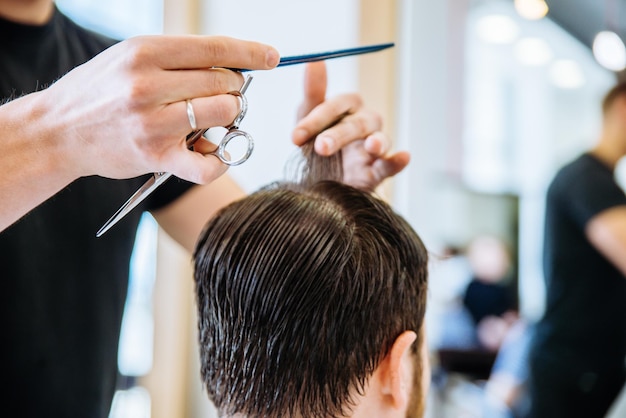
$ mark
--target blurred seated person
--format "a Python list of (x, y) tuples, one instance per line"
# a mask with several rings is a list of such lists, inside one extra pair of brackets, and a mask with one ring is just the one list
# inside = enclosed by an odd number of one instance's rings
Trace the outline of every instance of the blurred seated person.
[(423, 324), (426, 305), (428, 253), (417, 234), (390, 206), (370, 193), (341, 183), (341, 159), (317, 157), (310, 149), (299, 181), (271, 185), (224, 208), (209, 221), (197, 244), (194, 255), (194, 273), (199, 313), (199, 334), (202, 378), (210, 398), (223, 417), (419, 417), (423, 415), (424, 397), (430, 376), (425, 347)]
[(494, 236), (482, 235), (473, 239), (469, 246), (467, 255), (472, 271), (472, 276), (463, 296), (463, 305), (471, 317), (476, 328), (477, 341), (481, 348), (496, 352), (500, 347), (510, 328), (518, 319), (518, 310), (515, 289), (511, 287), (512, 278), (511, 256), (503, 241)]
[(485, 388), (481, 414), (481, 418), (508, 418), (516, 416), (525, 408), (526, 383), (528, 378), (528, 354), (531, 331), (531, 326), (518, 316), (516, 292), (512, 286), (514, 279), (510, 252), (502, 240), (492, 235), (480, 235), (472, 240), (465, 251), (465, 255), (469, 268), (467, 282), (464, 290), (460, 292), (458, 306), (451, 306), (442, 327), (450, 327), (453, 335), (449, 334), (438, 352), (444, 374), (451, 372), (460, 373)]
[(454, 293), (441, 300), (440, 317), (436, 323), (440, 336), (433, 342), (436, 349), (467, 351), (482, 350), (493, 352), (497, 351), (510, 328), (517, 319), (517, 307), (515, 291), (511, 286), (513, 279), (510, 254), (503, 241), (491, 235), (481, 235), (474, 238), (466, 248), (448, 260), (444, 258), (443, 263), (462, 260), (464, 268), (454, 270), (454, 274), (461, 277), (441, 277), (445, 284), (439, 283), (438, 287), (455, 287)]
[(522, 318), (516, 321), (510, 328), (503, 339), (496, 357), (488, 379), (485, 385), (485, 400), (482, 418), (508, 418), (525, 416), (529, 407), (528, 389), (530, 344), (534, 328), (534, 324)]

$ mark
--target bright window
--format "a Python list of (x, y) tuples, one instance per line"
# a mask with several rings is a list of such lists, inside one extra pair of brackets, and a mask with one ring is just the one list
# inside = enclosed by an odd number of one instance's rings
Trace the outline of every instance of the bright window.
[(113, 38), (122, 39), (142, 34), (160, 34), (163, 29), (163, 2), (159, 0), (135, 0), (131, 1), (121, 0), (95, 1), (75, 0), (57, 0), (56, 3), (59, 8), (76, 22), (83, 26)]

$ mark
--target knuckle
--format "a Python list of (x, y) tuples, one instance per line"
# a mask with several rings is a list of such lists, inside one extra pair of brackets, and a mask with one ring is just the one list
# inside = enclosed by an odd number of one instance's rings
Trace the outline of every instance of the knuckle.
[(150, 62), (152, 56), (154, 56), (154, 47), (151, 42), (149, 42), (147, 37), (136, 37), (128, 40), (127, 43), (127, 53), (126, 60), (129, 68), (136, 69), (145, 66), (146, 62)]
[(220, 125), (224, 126), (228, 125), (233, 122), (237, 115), (239, 111), (239, 103), (237, 98), (231, 95), (223, 95), (219, 97), (219, 101), (217, 106), (215, 106), (215, 117), (217, 121)]
[(369, 126), (369, 122), (368, 124), (367, 118), (364, 117), (354, 118), (353, 122), (356, 128), (360, 135), (364, 135), (370, 131)]
[(335, 97), (332, 101), (339, 108), (344, 112), (348, 114), (353, 114), (358, 112), (362, 108), (363, 100), (359, 93), (345, 93)]
[(383, 126), (383, 118), (381, 114), (377, 112), (370, 112), (370, 117), (373, 123), (373, 130), (376, 130)]
[(354, 106), (358, 108), (359, 108), (363, 107), (364, 103), (363, 98), (360, 94), (354, 94)]
[(254, 49), (250, 49), (248, 52), (248, 62), (250, 63), (254, 63), (263, 62), (259, 57), (258, 51)]
[(134, 78), (129, 85), (127, 94), (130, 106), (134, 107), (143, 105), (145, 102), (151, 98), (154, 87), (145, 77), (140, 77), (138, 78)]
[(209, 71), (209, 78), (208, 82), (211, 87), (211, 90), (217, 93), (225, 93), (229, 92), (233, 90), (233, 80), (234, 78), (229, 75), (227, 70), (219, 69), (213, 69)]
[(124, 57), (125, 73), (125, 80), (122, 94), (127, 101), (127, 105), (133, 110), (150, 100), (155, 91), (155, 86), (153, 80), (145, 76), (145, 68), (151, 61), (152, 52), (153, 46), (150, 45), (141, 38), (132, 38), (129, 41), (128, 50)]
[(338, 115), (342, 115), (345, 111), (345, 106), (343, 106), (341, 102), (337, 100), (338, 101), (333, 101), (329, 102), (328, 101), (329, 109), (333, 114)]
[(367, 135), (379, 130), (382, 126), (383, 120), (381, 115), (377, 112), (367, 110), (369, 111), (362, 111), (357, 114), (354, 121), (361, 134)]
[(205, 54), (210, 57), (214, 59), (219, 61), (223, 57), (227, 55), (229, 49), (228, 44), (228, 38), (220, 36), (211, 37), (210, 41), (205, 44)]

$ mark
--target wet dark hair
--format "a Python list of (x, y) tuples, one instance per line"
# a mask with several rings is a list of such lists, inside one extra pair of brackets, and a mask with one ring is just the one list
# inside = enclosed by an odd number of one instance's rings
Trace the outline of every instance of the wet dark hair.
[[(394, 212), (389, 205), (371, 194), (332, 180), (319, 180), (315, 156), (305, 167), (304, 178), (295, 183), (280, 183), (265, 188), (224, 208), (208, 223), (199, 240), (194, 255), (202, 378), (210, 397), (222, 415), (240, 414), (249, 417), (316, 417), (343, 416), (350, 412), (354, 394), (364, 392), (367, 381), (399, 335), (406, 330), (414, 330), (420, 339), (426, 304), (427, 252), (419, 237), (405, 220)], [(416, 354), (420, 344), (418, 340), (412, 347)]]

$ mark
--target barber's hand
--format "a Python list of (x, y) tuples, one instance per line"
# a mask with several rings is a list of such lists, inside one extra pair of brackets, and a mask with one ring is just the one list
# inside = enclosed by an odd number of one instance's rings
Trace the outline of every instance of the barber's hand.
[(406, 167), (410, 158), (409, 152), (389, 153), (390, 142), (382, 132), (382, 121), (380, 115), (364, 107), (361, 98), (358, 94), (345, 94), (326, 100), (327, 77), (325, 64), (321, 62), (307, 64), (305, 75), (305, 98), (299, 110), (299, 121), (294, 130), (292, 141), (299, 146), (315, 136), (314, 149), (321, 155), (331, 155), (341, 149), (343, 153), (344, 181), (348, 184), (366, 190), (374, 190), (383, 180), (396, 174)]
[(97, 175), (113, 178), (127, 178), (150, 172), (170, 172), (181, 178), (198, 183), (209, 183), (227, 169), (216, 157), (202, 154), (216, 148), (206, 141), (198, 141), (197, 152), (186, 149), (185, 136), (192, 130), (187, 113), (186, 99), (191, 99), (198, 128), (230, 125), (239, 111), (239, 100), (226, 92), (239, 90), (243, 81), (242, 75), (224, 68), (269, 69), (277, 65), (280, 56), (276, 50), (266, 45), (223, 37), (195, 36), (148, 36), (128, 39), (110, 48), (60, 79), (49, 88), (38, 93), (37, 108), (48, 120), (53, 121), (52, 129), (47, 129), (49, 140), (57, 141), (68, 168), (74, 177)]

